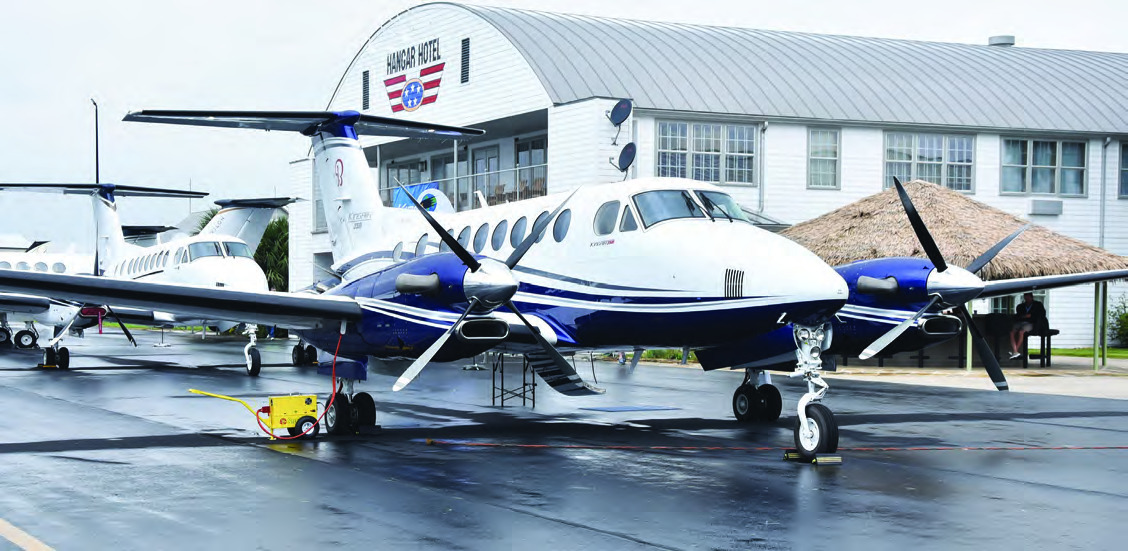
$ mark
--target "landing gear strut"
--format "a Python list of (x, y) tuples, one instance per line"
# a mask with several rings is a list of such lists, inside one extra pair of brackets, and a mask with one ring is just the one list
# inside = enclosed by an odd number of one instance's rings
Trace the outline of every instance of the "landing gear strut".
[(832, 335), (832, 326), (828, 323), (821, 326), (805, 326), (796, 324), (793, 329), (797, 350), (798, 363), (795, 370), (789, 377), (804, 377), (808, 386), (808, 392), (801, 397), (798, 403), (798, 416), (794, 431), (794, 440), (797, 452), (801, 459), (809, 460), (821, 453), (832, 454), (837, 451), (839, 437), (837, 423), (832, 412), (820, 402), (828, 389), (828, 384), (821, 378), (822, 360), (822, 350), (829, 346)]
[(733, 398), (733, 412), (739, 422), (774, 422), (779, 418), (782, 408), (782, 399), (779, 391), (771, 382), (770, 375), (766, 371), (747, 369), (743, 383), (735, 390)]
[(257, 342), (257, 325), (252, 324), (248, 324), (245, 329), (244, 333), (248, 335), (250, 342), (246, 345), (244, 350), (246, 363), (246, 370), (249, 377), (257, 377), (260, 372), (262, 363), (260, 353), (256, 346)]

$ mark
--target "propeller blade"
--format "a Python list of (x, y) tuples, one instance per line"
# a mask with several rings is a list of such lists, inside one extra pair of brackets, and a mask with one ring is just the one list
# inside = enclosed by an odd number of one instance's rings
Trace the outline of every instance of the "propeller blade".
[(570, 193), (553, 212), (539, 223), (535, 223), (530, 233), (511, 254), (504, 263), (512, 270), (529, 249), (540, 237), (549, 224), (563, 209), (566, 204), (579, 189), (577, 188)]
[(480, 269), (480, 264), (468, 250), (467, 250), (434, 219), (431, 215), (402, 184), (398, 184), (400, 188), (409, 199), (421, 213), (443, 241), (473, 273)]
[(582, 384), (587, 390), (582, 392), (585, 394), (603, 394), (605, 390), (591, 385), (580, 380), (573, 367), (540, 333), (539, 329), (530, 323), (526, 317), (518, 310), (511, 300), (504, 304), (515, 314), (530, 331), (534, 337), (541, 346), (546, 354), (550, 357), (561, 373), (574, 375), (577, 384)]
[(1003, 391), (1009, 390), (1009, 386), (1001, 367), (990, 346), (977, 327), (974, 323), (970, 312), (967, 310), (966, 305), (961, 304), (958, 308), (959, 313), (969, 328), (972, 334), (973, 343), (981, 359), (988, 374), (998, 390)]
[(400, 391), (416, 378), (422, 370), (441, 349), (458, 326), (477, 305), (478, 299), (471, 299), (468, 307), (459, 319), (438, 339), (404, 371), (393, 385), (393, 391)]
[(938, 295), (934, 295), (929, 303), (917, 312), (911, 317), (903, 321), (891, 330), (884, 334), (868, 346), (859, 356), (860, 359), (865, 360), (877, 354), (891, 343), (911, 326), (927, 311), (937, 303), (942, 298)]
[(125, 325), (111, 308), (107, 305), (105, 307), (106, 311), (110, 314), (122, 330), (127, 339), (134, 345), (132, 346), (138, 347), (137, 342)]
[(947, 269), (947, 264), (936, 244), (904, 188), (898, 179), (894, 176), (894, 183), (899, 195), (900, 199), (920, 244), (925, 251), (929, 259), (940, 273)]
[(1012, 241), (1032, 226), (1028, 224), (1023, 226), (999, 242), (977, 258), (970, 264), (966, 268), (968, 272), (977, 273), (987, 264)]

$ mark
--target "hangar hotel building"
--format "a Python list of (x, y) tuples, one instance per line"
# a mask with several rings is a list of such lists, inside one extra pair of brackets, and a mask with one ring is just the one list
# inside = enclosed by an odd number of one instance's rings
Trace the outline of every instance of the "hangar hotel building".
[[(436, 182), (458, 210), (476, 208), (475, 189), (491, 203), (570, 191), (579, 185), (653, 176), (681, 176), (719, 184), (763, 222), (799, 223), (884, 189), (894, 178), (930, 180), (1059, 232), (1125, 256), (1128, 245), (1128, 54), (1021, 48), (1009, 37), (994, 37), (984, 45), (921, 42), (627, 20), (433, 2), (409, 9), (380, 25), (355, 56), (333, 92), (328, 109), (486, 129), (485, 136), (457, 143), (363, 137), (362, 146), (389, 205), (396, 180), (406, 184)], [(291, 290), (314, 284), (332, 262), (325, 221), (309, 158), (291, 162), (291, 193), (314, 200), (290, 209)], [(1060, 346), (1091, 346), (1093, 329), (1093, 286), (1087, 285), (1051, 291), (1044, 298)], [(635, 110), (618, 128), (606, 115), (621, 97), (631, 99)], [(629, 141), (637, 145), (636, 161), (623, 174), (613, 163)], [(724, 53), (723, 63), (700, 63), (700, 51)], [(1005, 300), (975, 304), (978, 312), (1009, 307)], [(1127, 287), (1116, 283), (1109, 296), (1119, 296)]]

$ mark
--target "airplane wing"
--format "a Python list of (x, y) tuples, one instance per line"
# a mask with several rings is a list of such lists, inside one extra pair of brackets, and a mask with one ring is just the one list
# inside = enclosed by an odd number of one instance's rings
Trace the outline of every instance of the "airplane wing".
[(356, 301), (348, 297), (267, 292), (251, 292), (217, 288), (108, 279), (103, 277), (68, 275), (10, 270), (0, 270), (0, 291), (31, 294), (98, 304), (108, 304), (156, 310), (204, 319), (238, 321), (298, 329), (306, 329), (336, 324), (342, 321), (360, 321), (363, 309)]
[(11, 313), (37, 314), (47, 311), (51, 303), (50, 299), (36, 296), (32, 296), (4, 293), (0, 293), (0, 312)]
[(1089, 283), (1122, 279), (1128, 278), (1128, 270), (1109, 270), (1074, 274), (1046, 276), (990, 281), (985, 282), (984, 290), (976, 298), (989, 298), (1014, 294), (1039, 289), (1047, 289)]

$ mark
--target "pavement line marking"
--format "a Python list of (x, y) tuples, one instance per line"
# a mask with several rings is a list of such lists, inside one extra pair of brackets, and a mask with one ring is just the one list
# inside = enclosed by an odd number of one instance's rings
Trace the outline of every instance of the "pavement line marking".
[(26, 551), (53, 551), (53, 549), (34, 537), (1, 518), (0, 519), (0, 536), (6, 539), (20, 548)]

